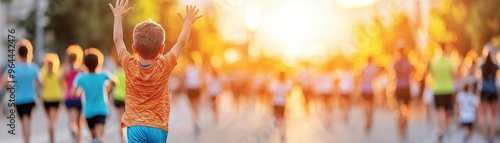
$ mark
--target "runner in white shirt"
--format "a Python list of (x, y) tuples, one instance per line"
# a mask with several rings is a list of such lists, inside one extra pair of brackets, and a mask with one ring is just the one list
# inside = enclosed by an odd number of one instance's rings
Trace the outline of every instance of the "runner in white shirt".
[(287, 79), (286, 74), (284, 71), (280, 71), (277, 79), (271, 82), (270, 87), (269, 89), (273, 96), (274, 114), (276, 121), (276, 123), (281, 130), (281, 140), (284, 141), (285, 139), (285, 126), (284, 124), (286, 99), (288, 95), (290, 95), (291, 89), (292, 91), (293, 83), (289, 80)]
[(248, 77), (248, 73), (245, 71), (241, 69), (236, 69), (232, 71), (230, 77), (231, 86), (231, 90), (233, 94), (233, 103), (234, 109), (237, 115), (239, 115), (240, 114), (243, 107), (244, 106), (243, 103), (247, 103), (244, 100), (248, 90), (249, 80), (251, 80), (252, 79)]
[(337, 74), (339, 81), (340, 98), (341, 96), (340, 100), (339, 105), (341, 109), (341, 113), (344, 118), (345, 121), (348, 121), (348, 115), (350, 111), (351, 101), (351, 97), (352, 99), (355, 83), (354, 85), (355, 75), (353, 71), (352, 72), (352, 67), (349, 62), (345, 64), (345, 68), (337, 72)]
[(189, 100), (191, 106), (193, 122), (194, 122), (195, 132), (198, 133), (199, 131), (199, 127), (197, 122), (198, 120), (198, 114), (200, 98), (201, 78), (201, 67), (200, 67), (196, 65), (195, 64), (193, 59), (190, 59), (184, 70), (184, 86), (186, 90)]
[(457, 94), (456, 102), (458, 103), (460, 119), (460, 121), (463, 127), (466, 128), (466, 133), (465, 137), (464, 142), (468, 140), (472, 136), (473, 130), (473, 125), (476, 119), (477, 108), (479, 104), (478, 96), (474, 93), (474, 86), (472, 82), (470, 82), (465, 85), (465, 91), (462, 91)]
[(326, 113), (326, 122), (328, 127), (331, 123), (332, 119), (331, 120), (333, 108), (333, 103), (332, 99), (333, 97), (334, 79), (332, 74), (330, 74), (328, 70), (324, 70), (324, 71), (317, 75), (315, 79), (314, 90), (318, 98), (318, 101), (322, 101), (324, 110)]
[(217, 102), (217, 97), (220, 93), (221, 94), (223, 87), (222, 76), (216, 69), (212, 68), (209, 73), (205, 76), (205, 82), (207, 89), (208, 95), (210, 96), (210, 100), (213, 114), (215, 122), (216, 122), (217, 124), (219, 115), (218, 117)]
[(269, 97), (267, 93), (268, 89), (267, 90), (267, 85), (269, 82), (269, 78), (267, 74), (261, 71), (254, 74), (252, 82), (252, 91), (254, 96), (256, 96), (257, 103), (260, 103), (260, 106), (256, 106), (256, 108), (261, 107), (263, 107), (259, 109), (262, 109), (264, 112), (270, 110), (270, 107), (271, 103)]

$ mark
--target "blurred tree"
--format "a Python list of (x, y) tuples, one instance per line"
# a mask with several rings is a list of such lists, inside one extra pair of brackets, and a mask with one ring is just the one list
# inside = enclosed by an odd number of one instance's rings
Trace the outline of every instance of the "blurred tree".
[(380, 17), (376, 16), (374, 16), (372, 20), (368, 22), (362, 22), (357, 25), (353, 30), (354, 30), (354, 45), (360, 49), (358, 54), (365, 55), (371, 55), (380, 54), (385, 51), (384, 50), (384, 44), (385, 38), (384, 34), (385, 34), (387, 29), (381, 24)]
[[(49, 20), (48, 24), (44, 30), (53, 32), (55, 36), (54, 42), (45, 43), (46, 51), (56, 52), (62, 54), (68, 45), (75, 44), (79, 44), (84, 48), (95, 47), (99, 49), (105, 54), (116, 55), (112, 39), (113, 23), (113, 15), (109, 8), (108, 3), (113, 1), (92, 0), (84, 1), (58, 0), (49, 0), (49, 7), (46, 14)], [(182, 28), (183, 23), (179, 18), (177, 13), (185, 14), (183, 6), (179, 7), (176, 0), (154, 0), (150, 1), (130, 1), (130, 5), (134, 8), (127, 17), (123, 19), (124, 27), (124, 39), (129, 48), (133, 41), (132, 39), (133, 29), (136, 24), (149, 18), (159, 23), (165, 29), (166, 35), (165, 47), (169, 50), (175, 43)], [(192, 50), (203, 50), (207, 56), (223, 53), (225, 47), (217, 35), (217, 31), (214, 26), (215, 20), (213, 11), (210, 7), (199, 12), (205, 15), (205, 17), (197, 21), (192, 30), (190, 39), (183, 54), (184, 56), (188, 56)], [(19, 24), (26, 28), (29, 35), (34, 35), (35, 31), (33, 21), (35, 21), (35, 11), (32, 11), (26, 19), (19, 21)], [(32, 41), (35, 37), (29, 37)], [(3, 2), (9, 0), (1, 0)]]
[(394, 21), (393, 19), (391, 25), (389, 28), (387, 34), (388, 35), (385, 42), (384, 51), (388, 51), (385, 54), (396, 55), (399, 53), (397, 48), (401, 47), (397, 47), (400, 40), (404, 40), (406, 47), (406, 48), (413, 49), (417, 49), (415, 36), (416, 30), (411, 23), (409, 18), (407, 14), (403, 12), (396, 12), (398, 13), (394, 13)]
[[(460, 55), (464, 55), (471, 50), (478, 52), (482, 49), (482, 47), (494, 37), (500, 33), (498, 28), (500, 24), (499, 20), (500, 14), (500, 1), (496, 0), (463, 0), (459, 1), (447, 0), (443, 0), (440, 7), (434, 13), (440, 18), (444, 21), (446, 35), (442, 37), (444, 41), (453, 43)], [(434, 37), (436, 41), (438, 37)]]
[[(94, 0), (90, 1), (71, 1), (65, 0), (63, 5), (60, 0), (49, 0), (49, 6), (45, 14), (48, 19), (48, 24), (45, 28), (46, 31), (52, 31), (55, 36), (55, 40), (49, 43), (45, 43), (45, 50), (62, 54), (67, 46), (73, 44), (78, 44), (85, 48), (94, 47), (99, 49), (104, 53), (109, 53), (109, 49), (113, 48), (112, 33), (112, 29), (113, 17), (108, 5), (108, 1), (98, 1)], [(35, 13), (34, 11), (24, 20), (20, 21), (20, 25), (26, 28), (29, 35), (35, 35), (35, 28), (31, 25), (35, 19)], [(32, 40), (34, 37), (30, 37)]]

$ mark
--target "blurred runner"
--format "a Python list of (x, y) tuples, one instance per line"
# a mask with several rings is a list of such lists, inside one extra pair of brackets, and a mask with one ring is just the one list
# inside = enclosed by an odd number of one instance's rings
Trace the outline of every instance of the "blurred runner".
[(305, 63), (305, 66), (299, 71), (298, 76), (298, 83), (302, 89), (302, 93), (304, 98), (304, 107), (307, 115), (309, 116), (311, 113), (311, 104), (313, 103), (314, 95), (313, 85), (314, 79), (313, 81), (314, 76), (314, 72), (311, 66), (310, 67), (310, 63)]
[[(491, 143), (492, 143), (495, 137), (497, 127), (497, 123), (498, 117), (497, 118), (498, 109), (497, 105), (498, 99), (498, 90), (497, 81), (498, 77), (499, 67), (496, 63), (496, 51), (491, 48), (487, 52), (486, 58), (483, 65), (480, 67), (481, 71), (480, 70), (481, 79), (480, 83), (481, 87), (480, 97), (481, 99), (481, 103), (479, 107), (479, 117), (482, 131), (485, 138)], [(488, 113), (490, 118), (488, 123)]]
[(169, 89), (172, 94), (171, 95), (171, 103), (172, 105), (176, 105), (177, 104), (181, 94), (182, 94), (182, 90), (183, 82), (180, 75), (177, 71), (182, 72), (182, 71), (174, 69), (171, 73), (169, 77)]
[(452, 110), (453, 101), (452, 96), (454, 92), (454, 78), (456, 74), (455, 68), (450, 57), (451, 47), (445, 43), (440, 44), (443, 55), (441, 57), (430, 62), (429, 67), (429, 71), (433, 78), (434, 83), (433, 84), (434, 97), (434, 101), (437, 111), (437, 116), (438, 122), (437, 127), (438, 139), (440, 143), (447, 132), (449, 125), (449, 117)]
[(66, 50), (66, 62), (62, 65), (63, 73), (62, 80), (64, 81), (65, 87), (65, 104), (67, 109), (69, 113), (69, 117), (71, 134), (75, 142), (80, 142), (82, 136), (81, 132), (82, 110), (81, 96), (81, 92), (77, 92), (76, 95), (72, 93), (74, 79), (78, 75), (81, 70), (80, 67), (82, 62), (83, 56), (83, 51), (79, 45), (70, 45)]
[(200, 91), (201, 85), (202, 71), (201, 67), (196, 65), (194, 61), (195, 60), (191, 58), (185, 68), (184, 73), (184, 86), (186, 90), (191, 107), (192, 115), (194, 126), (195, 132), (198, 133), (199, 131), (198, 118), (200, 99), (201, 92)]
[(265, 112), (267, 112), (269, 109), (271, 104), (270, 103), (270, 99), (267, 93), (268, 89), (267, 90), (267, 85), (269, 81), (269, 78), (267, 74), (262, 71), (258, 71), (255, 73), (254, 74), (252, 82), (252, 89), (253, 93), (257, 98), (257, 103), (260, 103), (260, 105), (256, 105), (256, 108), (260, 107), (261, 110)]
[(411, 80), (410, 82), (411, 75), (414, 71), (415, 68), (410, 63), (405, 47), (400, 47), (400, 57), (395, 63), (393, 68), (396, 76), (396, 86), (395, 97), (397, 101), (398, 109), (397, 107), (398, 113), (398, 123), (397, 123), (399, 135), (401, 140), (406, 139), (407, 133), (408, 128), (407, 127), (409, 115), (409, 105), (411, 97), (410, 88)]
[(457, 94), (457, 98), (456, 102), (458, 105), (460, 120), (460, 122), (465, 129), (466, 127), (466, 134), (464, 140), (464, 142), (468, 141), (471, 137), (473, 132), (473, 125), (476, 119), (476, 115), (477, 115), (476, 111), (479, 104), (478, 98), (477, 97), (475, 93), (475, 89), (474, 84), (473, 82), (466, 82), (466, 83), (463, 90)]
[(323, 72), (318, 73), (318, 74), (315, 79), (314, 89), (314, 93), (316, 94), (318, 98), (317, 101), (321, 101), (323, 103), (321, 104), (323, 109), (326, 114), (326, 126), (330, 126), (332, 121), (333, 103), (332, 99), (333, 99), (334, 80), (333, 76), (330, 72), (330, 70), (325, 69), (321, 71)]
[(243, 101), (245, 94), (247, 94), (248, 85), (250, 78), (246, 76), (249, 75), (242, 69), (236, 69), (231, 72), (231, 90), (233, 94), (233, 104), (236, 114), (236, 115), (240, 115), (242, 113), (241, 111), (243, 108)]
[(368, 61), (367, 65), (365, 67), (362, 72), (361, 91), (362, 89), (361, 96), (364, 101), (365, 111), (365, 133), (370, 133), (372, 125), (373, 119), (374, 103), (374, 99), (373, 84), (374, 80), (379, 73), (379, 68), (375, 64), (372, 56), (369, 56), (367, 61)]
[(276, 120), (276, 124), (280, 130), (280, 137), (282, 142), (286, 142), (286, 125), (284, 124), (285, 114), (286, 100), (288, 96), (289, 96), (293, 86), (293, 84), (289, 79), (288, 81), (287, 76), (284, 71), (280, 71), (277, 79), (271, 82), (270, 87), (270, 92), (271, 92), (273, 96), (274, 114)]
[(51, 143), (55, 143), (55, 124), (57, 119), (57, 115), (59, 111), (60, 102), (62, 99), (62, 89), (63, 85), (61, 84), (60, 80), (62, 76), (62, 71), (59, 67), (60, 63), (59, 58), (56, 53), (46, 53), (44, 60), (44, 65), (42, 68), (40, 73), (42, 85), (44, 85), (41, 90), (41, 94), (46, 113), (48, 118), (49, 134), (49, 139)]
[(339, 71), (338, 75), (339, 79), (339, 84), (338, 84), (340, 92), (340, 100), (339, 104), (341, 111), (341, 113), (345, 121), (347, 122), (349, 118), (349, 116), (351, 105), (351, 99), (353, 98), (354, 88), (355, 76), (354, 72), (352, 68), (351, 62), (346, 62), (343, 68)]
[(208, 93), (210, 97), (211, 106), (215, 122), (217, 123), (219, 120), (219, 116), (217, 107), (217, 97), (222, 93), (223, 87), (222, 76), (213, 66), (205, 78), (205, 82), (207, 86)]
[(389, 106), (388, 97), (388, 93), (387, 95), (388, 88), (387, 90), (390, 81), (390, 77), (389, 70), (385, 67), (380, 67), (379, 74), (376, 76), (378, 77), (376, 81), (377, 89), (377, 94), (375, 94), (381, 98), (380, 101), (377, 106), (379, 107), (388, 108)]
[[(7, 83), (7, 88), (15, 87), (15, 104), (18, 115), (18, 117), (21, 121), (22, 133), (23, 141), (26, 143), (30, 142), (32, 112), (35, 106), (35, 101), (37, 97), (37, 93), (36, 89), (42, 86), (40, 80), (39, 73), (39, 69), (38, 64), (32, 63), (33, 53), (33, 48), (30, 41), (24, 39), (15, 44), (16, 52), (16, 58), (17, 62), (15, 62), (14, 72), (7, 68), (2, 76), (1, 84)], [(11, 78), (10, 74), (12, 74), (14, 78)], [(8, 82), (6, 81), (18, 81), (16, 82)]]
[(109, 86), (113, 87), (118, 79), (108, 72), (101, 72), (103, 58), (102, 54), (95, 49), (96, 53), (92, 53), (93, 48), (89, 48), (91, 49), (86, 49), (90, 52), (84, 57), (84, 62), (87, 72), (79, 74), (75, 79), (74, 84), (73, 93), (76, 93), (76, 89), (80, 88), (83, 92), (83, 114), (86, 119), (88, 127), (91, 133), (92, 143), (102, 143), (104, 140), (104, 136), (105, 134), (104, 129), (107, 116), (108, 118), (109, 112), (107, 106), (108, 105), (107, 88), (108, 87), (107, 83), (110, 82)]

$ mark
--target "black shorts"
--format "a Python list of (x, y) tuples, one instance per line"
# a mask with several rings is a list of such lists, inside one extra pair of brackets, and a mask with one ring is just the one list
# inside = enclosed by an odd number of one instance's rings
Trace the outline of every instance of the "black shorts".
[(350, 98), (350, 96), (349, 98), (350, 94), (341, 93), (340, 96), (342, 99), (349, 100)]
[(274, 104), (274, 109), (273, 107), (275, 117), (280, 118), (284, 118), (285, 114), (285, 106), (275, 105)]
[(442, 95), (436, 95), (434, 96), (435, 106), (437, 108), (443, 108), (447, 111), (451, 111), (453, 106), (453, 102), (454, 100), (452, 98), (452, 94), (444, 94)]
[(124, 101), (114, 100), (114, 104), (116, 108), (121, 108), (125, 107), (125, 102)]
[(309, 96), (313, 95), (313, 91), (312, 90), (308, 88), (304, 88), (303, 90), (302, 88), (302, 92), (304, 96)]
[(28, 103), (26, 104), (16, 104), (16, 108), (19, 116), (21, 119), (26, 115), (29, 119), (31, 116), (32, 111), (35, 106), (35, 103)]
[(425, 80), (424, 79), (420, 81), (419, 84), (419, 88), (420, 86), (419, 90), (418, 99), (421, 100), (422, 100), (424, 95), (425, 89)]
[(410, 92), (410, 88), (408, 87), (404, 88), (400, 88), (396, 89), (395, 96), (398, 103), (399, 104), (401, 104), (408, 105), (411, 99)]
[(497, 101), (498, 97), (498, 94), (495, 92), (486, 92), (482, 91), (481, 94), (481, 101), (484, 102), (488, 102)]
[(324, 100), (324, 102), (328, 102), (331, 97), (332, 99), (332, 93), (327, 93), (325, 94), (321, 94), (319, 95), (320, 99), (320, 100)]
[(462, 127), (466, 128), (473, 129), (474, 125), (472, 122), (470, 123), (461, 123)]
[(198, 89), (188, 89), (187, 92), (188, 98), (191, 100), (197, 100), (199, 98), (200, 94), (200, 90)]
[(106, 116), (101, 115), (97, 115), (95, 116), (94, 116), (90, 118), (86, 118), (86, 119), (89, 129), (94, 129), (96, 124), (100, 124), (104, 125), (106, 120)]
[(46, 110), (51, 109), (49, 108), (54, 108), (58, 109), (60, 104), (60, 102), (58, 101), (54, 102), (45, 102), (43, 103)]
[(373, 102), (373, 100), (374, 96), (373, 98), (374, 94), (372, 93), (362, 93), (361, 95), (363, 99), (367, 102)]

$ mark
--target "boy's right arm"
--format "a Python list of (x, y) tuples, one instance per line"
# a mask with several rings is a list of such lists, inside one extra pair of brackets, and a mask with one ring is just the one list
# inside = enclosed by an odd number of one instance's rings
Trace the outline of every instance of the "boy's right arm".
[(130, 7), (128, 7), (129, 0), (117, 0), (114, 8), (111, 2), (109, 5), (113, 13), (114, 17), (114, 28), (113, 39), (116, 46), (116, 49), (119, 56), (120, 56), (120, 50), (124, 49), (125, 50), (127, 49), (123, 40), (123, 36), (122, 19), (132, 8)]

